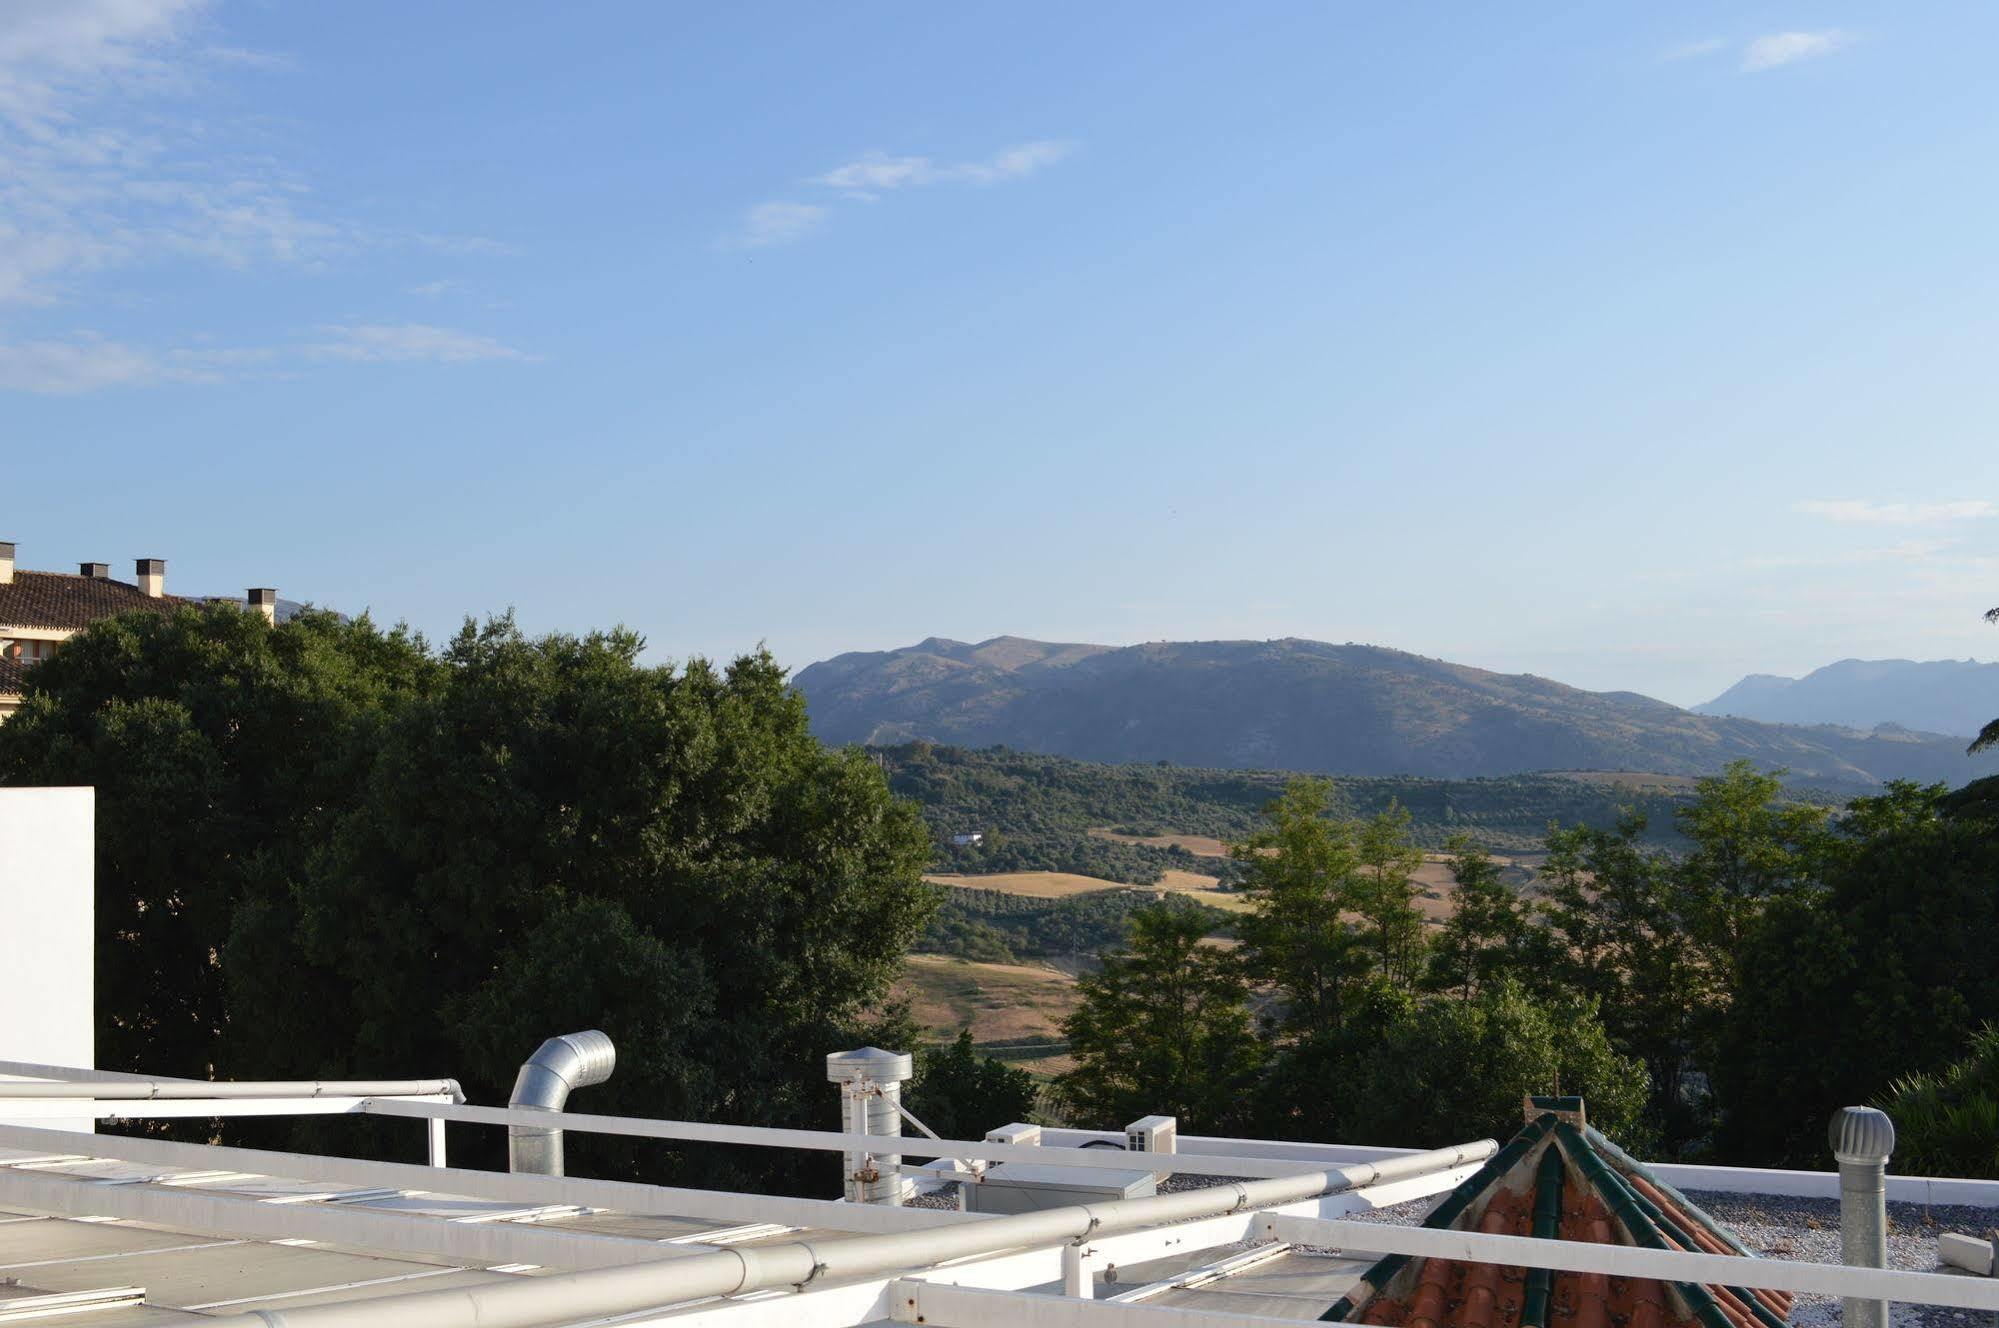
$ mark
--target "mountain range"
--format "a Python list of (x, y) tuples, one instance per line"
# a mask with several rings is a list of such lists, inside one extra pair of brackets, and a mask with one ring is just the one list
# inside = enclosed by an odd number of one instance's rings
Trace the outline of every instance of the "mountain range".
[(1919, 730), (1970, 737), (1999, 714), (1999, 663), (1943, 660), (1931, 661), (1848, 659), (1823, 667), (1799, 679), (1765, 674), (1748, 675), (1712, 701), (1693, 707), (1698, 714), (1734, 716), (1784, 724), (1832, 724), (1866, 728), (1889, 722)]
[(1735, 758), (1787, 769), (1800, 780), (1851, 788), (1902, 778), (1958, 784), (1999, 770), (1999, 757), (1967, 758), (1964, 738), (1895, 727), (1782, 724), (1689, 711), (1636, 693), (1587, 691), (1535, 676), (1502, 674), (1377, 646), (1299, 640), (1154, 643), (1120, 647), (1000, 637), (974, 644), (935, 638), (892, 651), (847, 653), (806, 667), (794, 677), (820, 737), (831, 743), (888, 744), (920, 739), (971, 747), (998, 746), (1101, 762), (1169, 761), (1177, 765), (1463, 778), (1553, 770), (1625, 770), (1664, 774), (1709, 774)]

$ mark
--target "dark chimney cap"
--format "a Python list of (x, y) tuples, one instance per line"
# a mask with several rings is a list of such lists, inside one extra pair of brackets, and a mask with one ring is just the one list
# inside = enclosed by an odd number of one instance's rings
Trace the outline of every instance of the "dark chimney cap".
[(165, 560), (153, 558), (141, 558), (136, 560), (136, 570), (138, 575), (143, 576), (150, 574), (164, 575), (165, 569)]
[(84, 577), (92, 579), (109, 579), (109, 565), (101, 562), (84, 562), (79, 564), (80, 574)]
[(10, 541), (0, 541), (0, 557), (11, 558), (15, 556), (16, 546), (14, 542)]
[(250, 588), (247, 592), (247, 599), (249, 604), (254, 607), (275, 606), (277, 602), (277, 590), (273, 588)]

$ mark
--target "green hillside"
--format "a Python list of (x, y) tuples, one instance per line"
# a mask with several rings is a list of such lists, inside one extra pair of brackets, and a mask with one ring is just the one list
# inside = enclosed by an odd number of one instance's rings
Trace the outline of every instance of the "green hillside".
[[(948, 872), (1067, 871), (1135, 884), (1151, 884), (1169, 867), (1225, 874), (1226, 862), (1175, 848), (1120, 842), (1090, 832), (1108, 829), (1132, 836), (1197, 835), (1229, 840), (1252, 829), (1260, 811), (1294, 775), (1278, 772), (1189, 768), (1163, 764), (1100, 764), (998, 748), (975, 750), (919, 743), (872, 749), (896, 792), (919, 803), (939, 845), (935, 869)], [(1417, 843), (1439, 849), (1453, 834), (1466, 833), (1497, 853), (1537, 852), (1551, 822), (1609, 827), (1626, 806), (1645, 812), (1657, 842), (1674, 843), (1673, 811), (1690, 796), (1690, 781), (1663, 777), (1541, 774), (1462, 780), (1403, 777), (1344, 777), (1333, 780), (1340, 813), (1363, 818), (1397, 802), (1412, 813)], [(972, 831), (987, 836), (977, 848), (952, 848), (949, 836)]]

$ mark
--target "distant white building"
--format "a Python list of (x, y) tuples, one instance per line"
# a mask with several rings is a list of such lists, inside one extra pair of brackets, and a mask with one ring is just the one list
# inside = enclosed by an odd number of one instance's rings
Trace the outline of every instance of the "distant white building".
[(972, 847), (981, 846), (985, 840), (982, 832), (954, 833), (950, 841), (954, 847)]

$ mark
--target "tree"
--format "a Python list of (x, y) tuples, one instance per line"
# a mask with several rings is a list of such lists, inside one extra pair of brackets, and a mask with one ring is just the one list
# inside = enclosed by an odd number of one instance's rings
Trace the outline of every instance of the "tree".
[(1708, 963), (1690, 931), (1678, 864), (1666, 854), (1640, 846), (1645, 820), (1632, 813), (1611, 830), (1577, 826), (1550, 833), (1544, 875), (1542, 915), (1547, 925), (1548, 959), (1528, 972), (1535, 995), (1552, 1000), (1576, 995), (1594, 1002), (1617, 1052), (1638, 1058), (1647, 1068), (1652, 1087), (1649, 1125), (1672, 1155), (1706, 1131), (1706, 1106), (1697, 1090), (1698, 1039), (1724, 995), (1716, 969)]
[(1253, 909), (1238, 925), (1246, 968), (1255, 977), (1274, 983), (1283, 998), (1277, 1020), (1287, 1032), (1299, 1036), (1324, 1035), (1340, 1028), (1343, 1017), (1343, 994), (1367, 969), (1367, 957), (1345, 916), (1356, 907), (1356, 875), (1360, 866), (1351, 824), (1327, 817), (1333, 786), (1324, 779), (1294, 780), (1265, 811), (1266, 826), (1232, 846), (1231, 859), (1243, 865), (1245, 890)]
[(402, 707), (439, 684), (440, 670), (415, 634), (308, 611), (277, 627), (230, 604), (105, 619), (79, 634), (29, 675), (24, 706), (0, 731), (0, 784), (88, 784), (96, 787), (96, 1063), (105, 1069), (199, 1076), (234, 1068), (246, 1022), (233, 1018), (221, 955), (238, 909), (272, 906), (334, 829), (373, 763), (382, 729)]
[(1250, 1115), (1252, 1087), (1263, 1055), (1251, 1028), (1246, 988), (1227, 952), (1202, 943), (1208, 925), (1199, 915), (1180, 910), (1148, 909), (1135, 915), (1132, 938), (1124, 949), (1104, 955), (1103, 970), (1080, 981), (1081, 1003), (1062, 1025), (1079, 1066), (1056, 1080), (1056, 1095), (1076, 1120), (1117, 1125), (1150, 1113), (1174, 1115), (1189, 1132), (1220, 1132), (1240, 1125)]
[(1695, 800), (1676, 814), (1680, 828), (1692, 843), (1680, 866), (1689, 921), (1716, 964), (1729, 964), (1747, 925), (1770, 900), (1802, 891), (1817, 881), (1833, 843), (1827, 829), (1828, 808), (1784, 798), (1782, 772), (1758, 773), (1749, 761), (1732, 761), (1720, 776), (1699, 779)]
[(1531, 903), (1504, 881), (1502, 869), (1482, 847), (1462, 834), (1449, 841), (1448, 849), (1453, 880), (1452, 909), (1431, 949), (1427, 985), (1433, 990), (1455, 993), (1461, 1000), (1470, 1000), (1504, 976), (1519, 973), (1531, 954), (1546, 951), (1534, 922)]
[[(1968, 749), (1968, 754), (1975, 754), (1999, 745), (1999, 718), (1995, 718), (1984, 727)], [(1986, 612), (1985, 618), (1988, 623), (1999, 624), (1999, 607)]]
[(969, 1030), (963, 1030), (947, 1048), (919, 1050), (915, 1057), (915, 1076), (904, 1099), (911, 1112), (944, 1139), (982, 1139), (988, 1131), (1018, 1121), (1026, 1121), (1035, 1109), (1038, 1092), (1029, 1072), (976, 1053)]
[(1711, 1066), (1721, 1113), (1717, 1140), (1723, 1158), (1783, 1165), (1824, 1165), (1824, 1123), (1838, 1106), (1875, 1099), (1898, 1077), (1947, 1065), (1982, 1022), (1999, 1021), (1999, 966), (1992, 962), (1992, 937), (1999, 933), (1999, 808), (1976, 804), (1964, 811), (1943, 788), (1902, 785), (1855, 803), (1839, 827), (1842, 840), (1821, 888), (1779, 899), (1750, 926), (1743, 941), (1733, 1013), (1722, 1029)]
[(1420, 971), (1419, 966), (1424, 943), (1422, 914), (1415, 904), (1417, 890), (1412, 874), (1422, 865), (1423, 855), (1410, 839), (1411, 814), (1394, 801), (1382, 812), (1361, 824), (1355, 836), (1355, 855), (1359, 864), (1355, 876), (1354, 905), (1372, 931), (1377, 971), (1385, 980), (1404, 986), (1413, 985)]
[[(909, 1036), (887, 999), (904, 951), (936, 901), (920, 878), (930, 850), (920, 819), (862, 754), (823, 749), (780, 668), (762, 651), (719, 670), (698, 659), (679, 669), (639, 664), (640, 639), (626, 632), (526, 639), (508, 618), (468, 627), (439, 655), (411, 634), (309, 612), (278, 628), (228, 605), (100, 622), (34, 672), (24, 708), (0, 732), (0, 778), (10, 783), (88, 783), (98, 786), (99, 1063), (108, 1068), (243, 1079), (453, 1074), (477, 1100), (504, 1101), (518, 1064), (550, 1033), (602, 1026), (620, 1046), (618, 1074), (591, 1095), (598, 1109), (778, 1124), (825, 1124), (824, 1052), (877, 1035)], [(772, 1180), (771, 1155), (653, 1150), (659, 1167), (724, 1184)], [(229, 1121), (229, 1137), (275, 1143), (340, 1128), (347, 1143), (369, 1123)], [(570, 1150), (580, 1165), (642, 1171), (637, 1145), (579, 1136)], [(460, 1150), (475, 1160), (496, 1160), (501, 1134), (471, 1135)]]
[(1382, 1027), (1368, 1053), (1353, 1060), (1337, 1090), (1344, 1102), (1342, 1137), (1389, 1145), (1433, 1147), (1486, 1136), (1507, 1137), (1519, 1127), (1523, 1096), (1572, 1093), (1585, 1097), (1591, 1121), (1609, 1133), (1631, 1140), (1646, 1104), (1649, 1084), (1643, 1064), (1616, 1052), (1589, 1001), (1537, 1001), (1512, 979), (1502, 979), (1468, 1001), (1430, 1001), (1411, 1006), (1404, 1017)]
[[(223, 955), (238, 1008), (256, 1010), (257, 1045), (242, 1060), (260, 1076), (452, 1072), (483, 1100), (503, 1099), (519, 1063), (543, 1037), (593, 1014), (623, 1023), (618, 1074), (591, 1094), (597, 1109), (770, 1124), (823, 1124), (826, 1102), (821, 1060), (874, 1018), (936, 899), (920, 878), (931, 846), (914, 808), (890, 796), (880, 770), (858, 751), (826, 751), (809, 732), (802, 702), (766, 652), (718, 670), (698, 659), (679, 669), (639, 664), (640, 639), (627, 632), (529, 639), (505, 618), (466, 627), (443, 653), (444, 685), (406, 705), (384, 732), (381, 751), (333, 836), (308, 858), (283, 903), (241, 916)], [(725, 1184), (769, 1178), (767, 1156), (722, 1157), (709, 1150), (678, 1155), (676, 1174)]]

